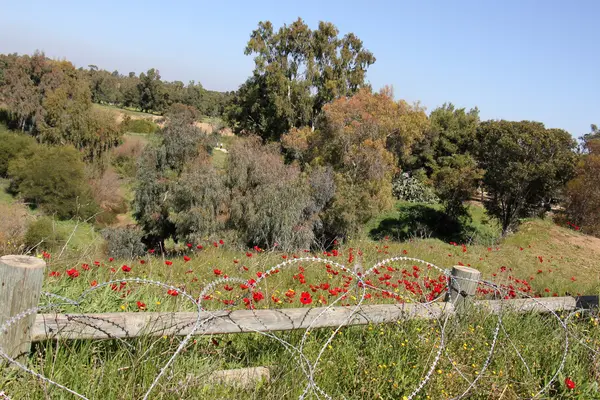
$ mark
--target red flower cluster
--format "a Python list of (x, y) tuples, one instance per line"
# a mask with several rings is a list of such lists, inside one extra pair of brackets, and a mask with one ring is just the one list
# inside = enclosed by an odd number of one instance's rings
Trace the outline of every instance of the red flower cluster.
[(72, 278), (75, 278), (79, 276), (79, 271), (77, 269), (73, 268), (66, 271), (67, 275)]

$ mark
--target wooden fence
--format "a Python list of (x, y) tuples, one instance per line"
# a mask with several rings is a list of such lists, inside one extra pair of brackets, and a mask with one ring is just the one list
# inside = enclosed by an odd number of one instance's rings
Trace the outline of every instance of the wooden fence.
[[(438, 302), (426, 305), (411, 303), (380, 305), (362, 305), (358, 307), (331, 307), (222, 311), (197, 313), (193, 312), (127, 312), (92, 314), (37, 314), (22, 319), (0, 336), (0, 346), (12, 357), (28, 352), (31, 342), (53, 339), (91, 339), (128, 338), (140, 336), (186, 335), (190, 333), (199, 319), (203, 325), (197, 331), (197, 335), (226, 334), (248, 332), (262, 332), (358, 325), (373, 323), (385, 323), (408, 319), (430, 319), (448, 316), (463, 312), (466, 307), (476, 307), (495, 314), (509, 310), (516, 312), (543, 312), (563, 310), (570, 311), (598, 306), (598, 296), (570, 297), (555, 297), (528, 299), (475, 301), (474, 297), (480, 275), (479, 271), (466, 267), (454, 267), (452, 283), (445, 302)], [(45, 273), (45, 263), (37, 258), (24, 256), (0, 256), (0, 326), (19, 313), (37, 306)]]

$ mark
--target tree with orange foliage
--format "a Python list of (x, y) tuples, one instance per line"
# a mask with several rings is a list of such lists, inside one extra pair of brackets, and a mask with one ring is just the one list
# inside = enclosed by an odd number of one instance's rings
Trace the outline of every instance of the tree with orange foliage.
[(332, 237), (343, 237), (354, 231), (374, 215), (393, 206), (391, 179), (397, 171), (397, 158), (408, 153), (412, 145), (422, 136), (427, 124), (427, 115), (417, 106), (411, 106), (403, 101), (395, 102), (391, 88), (385, 88), (379, 93), (373, 93), (365, 87), (351, 97), (343, 97), (324, 106), (322, 114), (317, 122), (315, 132), (308, 128), (294, 129), (282, 137), (282, 144), (289, 158), (298, 160), (305, 165), (318, 166), (331, 166), (335, 173), (336, 193), (330, 207), (325, 213), (324, 218), (326, 229)]

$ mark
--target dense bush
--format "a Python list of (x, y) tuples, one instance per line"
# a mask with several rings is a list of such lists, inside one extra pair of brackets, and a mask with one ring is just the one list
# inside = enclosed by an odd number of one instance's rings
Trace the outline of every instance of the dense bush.
[(439, 201), (432, 188), (416, 178), (411, 176), (407, 173), (402, 173), (395, 178), (392, 184), (392, 188), (394, 197), (400, 200), (416, 203), (424, 203), (431, 204), (438, 203)]
[(36, 149), (37, 143), (34, 138), (25, 134), (6, 132), (0, 132), (0, 177), (6, 177), (8, 172), (8, 166), (10, 161), (19, 157), (19, 156), (30, 157)]
[(169, 220), (174, 224), (177, 238), (188, 242), (196, 242), (202, 238), (211, 236), (225, 227), (227, 212), (228, 194), (222, 178), (216, 172), (207, 153), (201, 152), (197, 158), (189, 163), (179, 179), (179, 184), (174, 185)]
[(208, 135), (193, 124), (193, 122), (182, 116), (181, 118), (171, 118), (170, 120), (162, 131), (163, 146), (169, 167), (179, 173), (183, 170), (184, 166), (187, 161), (195, 159), (201, 149), (210, 152), (216, 143), (216, 139), (212, 136)]
[(102, 235), (106, 241), (106, 251), (108, 256), (120, 259), (131, 259), (142, 256), (146, 253), (146, 249), (142, 241), (143, 237), (143, 232), (140, 228), (124, 227), (118, 228), (107, 228), (102, 231)]
[(135, 178), (137, 171), (137, 164), (146, 144), (146, 143), (141, 137), (126, 137), (122, 144), (111, 152), (111, 164), (120, 175), (127, 178)]
[(152, 121), (148, 119), (133, 119), (129, 116), (125, 116), (125, 117), (121, 124), (121, 129), (125, 132), (141, 133), (146, 134), (151, 134), (156, 133), (159, 128), (157, 124)]
[(239, 232), (244, 241), (248, 244), (271, 248), (275, 246), (285, 250), (310, 247), (314, 241), (312, 218), (314, 213), (310, 209), (313, 202), (307, 184), (296, 167), (285, 165), (278, 148), (272, 145), (262, 146), (257, 136), (235, 142), (230, 151), (230, 159), (227, 172), (227, 183), (231, 191), (231, 226)]
[(446, 213), (453, 218), (468, 217), (468, 213), (464, 204), (465, 201), (470, 199), (475, 192), (478, 184), (483, 176), (483, 170), (479, 169), (475, 159), (468, 154), (455, 154), (451, 156), (438, 157), (438, 166), (432, 176), (436, 193), (444, 204)]
[(9, 163), (9, 175), (12, 179), (11, 186), (12, 190), (18, 193), (21, 198), (42, 210), (47, 214), (56, 216), (61, 219), (66, 219), (74, 217), (87, 218), (97, 212), (98, 208), (91, 195), (89, 186), (86, 180), (85, 166), (78, 151), (71, 147), (39, 147), (31, 157), (15, 159)]
[(50, 251), (57, 248), (67, 239), (57, 230), (53, 219), (49, 217), (41, 217), (29, 225), (24, 238), (24, 243), (28, 250), (36, 249), (37, 250), (46, 250)]

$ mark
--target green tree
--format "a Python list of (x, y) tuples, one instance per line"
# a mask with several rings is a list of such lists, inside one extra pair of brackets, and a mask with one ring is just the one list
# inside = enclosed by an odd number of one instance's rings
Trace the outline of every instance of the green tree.
[(152, 68), (145, 73), (141, 73), (137, 87), (139, 94), (139, 106), (142, 111), (147, 112), (153, 111), (158, 112), (162, 112), (166, 105), (166, 93), (165, 88), (158, 70)]
[(0, 100), (6, 104), (11, 122), (21, 130), (27, 130), (42, 143), (56, 145), (72, 145), (83, 152), (88, 160), (93, 160), (117, 144), (121, 133), (114, 119), (102, 113), (92, 109), (92, 94), (85, 71), (76, 69), (70, 62), (49, 60), (41, 53), (36, 53), (32, 56), (11, 56), (7, 58), (6, 78), (0, 88)]
[(133, 204), (133, 215), (144, 232), (144, 243), (149, 247), (164, 250), (164, 241), (175, 234), (175, 226), (169, 218), (170, 198), (172, 192), (174, 175), (169, 173), (164, 147), (157, 147), (147, 146), (142, 155), (138, 167)]
[(189, 113), (183, 112), (179, 112), (171, 116), (168, 122), (162, 130), (161, 134), (164, 148), (169, 167), (180, 175), (187, 161), (195, 159), (198, 156), (200, 148), (210, 152), (214, 144), (212, 138), (207, 135), (195, 125), (193, 120)]
[(41, 209), (48, 215), (55, 215), (61, 219), (76, 217), (87, 218), (92, 216), (99, 209), (92, 199), (89, 185), (86, 179), (85, 166), (78, 151), (72, 147), (40, 147), (30, 158), (18, 158), (10, 162), (8, 173), (12, 180), (11, 187), (16, 192), (26, 201)]
[(119, 89), (120, 93), (119, 97), (123, 106), (128, 107), (137, 108), (141, 108), (140, 101), (140, 92), (138, 88), (140, 80), (134, 72), (130, 72), (127, 77), (125, 77), (121, 80)]
[[(394, 143), (393, 149), (402, 155), (409, 152), (412, 145), (423, 133), (418, 129), (406, 129), (407, 125), (413, 127), (414, 123), (407, 124), (405, 102), (395, 102), (391, 96), (391, 91), (387, 89), (375, 95), (365, 88), (349, 98), (340, 98), (325, 106), (314, 131), (308, 128), (295, 129), (283, 136), (282, 143), (289, 157), (300, 160), (305, 164), (331, 167), (334, 173), (335, 195), (331, 202), (321, 212), (326, 239), (344, 238), (358, 230), (362, 224), (378, 213), (391, 207), (393, 203), (391, 182), (396, 170), (396, 157), (388, 148), (390, 143)], [(426, 121), (424, 112), (421, 118)]]
[(0, 101), (6, 107), (10, 117), (13, 120), (15, 127), (23, 131), (30, 130), (34, 123), (35, 117), (41, 110), (41, 106), (42, 92), (40, 86), (40, 81), (49, 68), (43, 53), (36, 52), (33, 56), (18, 56), (15, 54), (4, 57), (3, 65), (3, 78), (0, 84)]
[(286, 251), (310, 247), (314, 241), (314, 223), (318, 209), (311, 197), (309, 186), (297, 167), (285, 164), (277, 146), (272, 144), (262, 145), (258, 137), (252, 137), (236, 141), (230, 150), (226, 179), (227, 185), (231, 193), (231, 215), (229, 223), (232, 228), (238, 231), (244, 243), (269, 248), (277, 246)]
[(475, 159), (469, 154), (455, 154), (451, 156), (440, 157), (437, 161), (438, 166), (432, 176), (436, 194), (444, 204), (446, 213), (452, 218), (456, 219), (468, 217), (468, 212), (464, 205), (464, 201), (468, 200), (474, 193), (483, 175), (483, 171), (479, 168)]
[(26, 158), (30, 157), (34, 154), (37, 147), (37, 143), (34, 138), (28, 135), (8, 132), (0, 132), (0, 177), (7, 177), (9, 163), (14, 159), (21, 157)]
[(567, 131), (556, 129), (546, 129), (542, 123), (527, 121), (515, 122), (514, 121), (484, 121), (477, 129), (478, 163), (485, 171), (483, 182), (490, 198), (485, 205), (489, 213), (499, 219), (504, 236), (518, 224), (519, 218), (531, 216), (548, 210), (551, 202), (559, 189), (572, 177), (576, 157), (574, 152), (575, 142)]
[(403, 166), (414, 173), (421, 169), (430, 178), (440, 166), (440, 158), (458, 154), (467, 154), (474, 155), (474, 147), (476, 136), (476, 131), (479, 124), (479, 111), (476, 107), (468, 111), (464, 108), (457, 109), (452, 103), (447, 103), (433, 110), (429, 117), (429, 127), (421, 139), (416, 142), (411, 155), (406, 159)]
[(178, 240), (183, 240), (187, 242), (193, 242), (214, 234), (224, 228), (227, 221), (227, 217), (229, 196), (222, 177), (216, 171), (212, 164), (208, 153), (201, 151), (199, 155), (192, 161), (188, 163), (173, 189), (169, 219), (175, 226), (175, 235)]
[(260, 22), (257, 29), (253, 31), (245, 50), (246, 55), (254, 55), (255, 67), (253, 74), (240, 88), (229, 109), (228, 116), (236, 132), (248, 132), (257, 134), (266, 140), (277, 140), (284, 133), (295, 127), (314, 126), (316, 118), (325, 104), (336, 98), (353, 94), (366, 85), (365, 78), (367, 68), (375, 62), (375, 58), (352, 32), (342, 38), (338, 37), (339, 31), (332, 23), (320, 22), (318, 29), (313, 31), (300, 18), (290, 25), (285, 25), (275, 32), (270, 21)]

